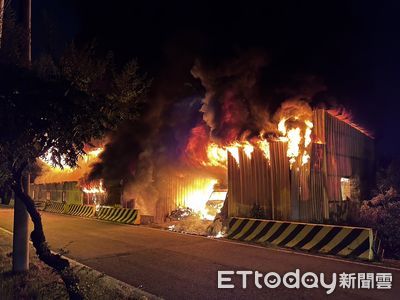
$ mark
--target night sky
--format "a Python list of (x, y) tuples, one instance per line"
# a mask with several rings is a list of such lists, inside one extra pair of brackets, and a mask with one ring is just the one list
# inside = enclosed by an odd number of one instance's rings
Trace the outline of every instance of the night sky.
[(279, 4), (262, 4), (257, 1), (242, 1), (236, 4), (230, 1), (68, 1), (33, 0), (33, 40), (34, 56), (45, 48), (49, 22), (55, 25), (57, 33), (50, 47), (60, 49), (73, 38), (79, 46), (95, 39), (99, 52), (113, 51), (116, 61), (121, 64), (132, 58), (137, 58), (142, 69), (154, 79), (152, 94), (162, 93), (169, 97), (179, 97), (182, 88), (186, 83), (197, 84), (190, 71), (197, 57), (211, 64), (215, 64), (239, 53), (254, 49), (265, 53), (269, 61), (264, 77), (266, 90), (276, 81), (290, 81), (292, 77), (310, 75), (322, 79), (327, 88), (324, 101), (343, 105), (353, 113), (356, 122), (375, 133), (379, 156), (400, 156), (400, 136), (398, 124), (400, 104), (400, 17), (400, 3), (396, 1), (331, 1), (273, 1)]

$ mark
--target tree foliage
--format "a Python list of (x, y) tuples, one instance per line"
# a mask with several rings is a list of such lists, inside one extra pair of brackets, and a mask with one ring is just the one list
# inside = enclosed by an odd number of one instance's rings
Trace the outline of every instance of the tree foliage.
[(92, 47), (86, 47), (82, 51), (71, 45), (60, 60), (56, 61), (48, 55), (44, 55), (30, 68), (14, 62), (14, 59), (7, 59), (8, 51), (0, 51), (0, 114), (0, 196), (4, 197), (13, 193), (17, 201), (23, 202), (34, 224), (31, 239), (40, 259), (60, 273), (72, 298), (82, 298), (77, 283), (67, 261), (59, 255), (51, 253), (47, 244), (40, 215), (36, 209), (34, 202), (22, 185), (24, 172), (36, 164), (37, 159), (51, 153), (51, 163), (62, 168), (66, 165), (75, 168), (79, 156), (84, 154), (85, 145), (96, 139), (103, 138), (106, 133), (116, 129), (122, 122), (138, 118), (141, 105), (145, 100), (150, 83), (139, 71), (138, 64), (133, 60), (120, 69), (116, 68), (110, 54), (105, 60), (97, 57)]
[[(0, 75), (3, 79), (0, 83), (0, 125), (2, 129), (0, 136), (0, 184), (10, 183), (16, 173), (49, 151), (52, 156), (52, 163), (61, 167), (65, 165), (75, 167), (79, 155), (83, 154), (85, 145), (95, 139), (103, 137), (109, 130), (114, 130), (122, 121), (136, 119), (139, 115), (140, 105), (144, 102), (146, 91), (150, 83), (140, 73), (136, 62), (130, 62), (118, 72), (109, 58), (102, 60), (96, 58), (91, 47), (80, 51), (72, 46), (62, 58), (58, 67), (50, 60), (40, 60), (40, 64), (34, 65), (37, 72), (21, 68), (14, 65), (0, 65)], [(53, 71), (46, 74), (43, 70)], [(50, 61), (51, 68), (47, 67)]]
[(378, 172), (377, 173), (377, 185), (378, 193), (383, 193), (383, 194), (390, 190), (392, 188), (398, 191), (400, 191), (400, 159), (393, 159), (388, 165), (388, 166), (380, 168)]
[(1, 46), (0, 49), (0, 63), (11, 63), (17, 65), (25, 65), (24, 57), (26, 42), (27, 33), (26, 33), (21, 25), (17, 22), (17, 18), (15, 13), (11, 7), (11, 1), (5, 0), (4, 2), (3, 17), (0, 21), (2, 22)]

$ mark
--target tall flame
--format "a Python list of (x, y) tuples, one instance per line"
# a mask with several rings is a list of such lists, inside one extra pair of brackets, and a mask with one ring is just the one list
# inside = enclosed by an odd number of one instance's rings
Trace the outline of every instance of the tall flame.
[(263, 152), (265, 158), (269, 161), (270, 161), (270, 149), (268, 141), (264, 139), (262, 139), (257, 142), (258, 144), (259, 149)]
[(291, 164), (293, 164), (298, 156), (300, 151), (300, 149), (299, 145), (301, 141), (300, 128), (293, 128), (295, 129), (291, 129), (287, 132), (288, 144), (287, 156), (290, 158), (289, 160)]
[(280, 133), (284, 136), (286, 136), (287, 129), (286, 128), (285, 121), (286, 123), (286, 118), (282, 118), (279, 122), (278, 125), (278, 129)]
[(278, 126), (278, 130), (282, 135), (279, 140), (284, 141), (288, 143), (287, 156), (289, 159), (291, 168), (298, 160), (299, 156), (302, 156), (300, 161), (301, 165), (305, 165), (309, 161), (310, 157), (307, 151), (307, 149), (310, 145), (312, 141), (311, 135), (312, 133), (313, 123), (307, 119), (302, 122), (301, 117), (297, 116), (292, 117), (295, 122), (294, 123), (299, 125), (289, 129), (288, 130), (286, 122), (290, 119), (284, 117), (279, 121)]
[(306, 148), (309, 144), (310, 144), (312, 140), (311, 141), (311, 136), (313, 125), (314, 124), (310, 121), (309, 120), (305, 120), (305, 123), (307, 127), (305, 133), (305, 142), (304, 144)]

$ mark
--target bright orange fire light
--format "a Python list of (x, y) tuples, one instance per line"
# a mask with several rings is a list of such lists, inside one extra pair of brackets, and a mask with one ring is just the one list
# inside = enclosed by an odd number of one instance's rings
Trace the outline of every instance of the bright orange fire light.
[(103, 151), (103, 148), (96, 148), (79, 158), (77, 163), (78, 167), (72, 168), (66, 165), (62, 158), (61, 163), (63, 164), (63, 168), (58, 166), (54, 166), (51, 161), (51, 151), (47, 152), (44, 156), (39, 159), (42, 171), (40, 175), (35, 179), (35, 183), (47, 183), (67, 181), (80, 181), (90, 169), (92, 164), (96, 162), (99, 154)]
[(293, 164), (298, 156), (300, 150), (299, 145), (301, 141), (300, 128), (293, 128), (295, 129), (290, 129), (287, 134), (288, 140), (288, 146), (287, 155), (290, 159), (289, 161)]
[(208, 160), (207, 162), (203, 162), (203, 165), (208, 166), (226, 167), (227, 158), (227, 154), (226, 149), (223, 148), (214, 143), (210, 143), (207, 148), (207, 156)]
[(279, 121), (278, 125), (278, 129), (283, 136), (286, 136), (286, 133), (287, 131), (285, 123), (287, 119), (283, 118)]
[(93, 184), (83, 187), (82, 190), (84, 193), (89, 194), (105, 193), (106, 191), (103, 187), (103, 182), (101, 179), (99, 183), (100, 184), (92, 185)]
[[(291, 166), (298, 161), (298, 157), (301, 156), (301, 165), (306, 164), (309, 160), (311, 156), (307, 153), (307, 149), (310, 145), (312, 141), (311, 136), (312, 132), (313, 124), (310, 120), (304, 120), (304, 124), (306, 128), (302, 130), (301, 126), (288, 129), (286, 124), (287, 118), (282, 118), (278, 124), (278, 130), (282, 135), (279, 140), (288, 142), (287, 157), (289, 158), (290, 166)], [(300, 117), (296, 116), (292, 118), (297, 122), (300, 122)]]
[[(239, 163), (239, 148), (242, 148), (247, 157), (251, 160), (252, 154), (254, 151), (254, 146), (247, 141), (239, 142), (237, 141), (227, 146), (220, 146), (214, 143), (208, 144), (207, 149), (207, 157), (208, 161), (201, 162), (205, 166), (216, 166), (226, 168), (227, 158), (227, 152), (229, 152), (235, 160), (238, 165)], [(269, 149), (265, 148), (265, 151), (269, 151)], [(266, 147), (266, 144), (263, 144), (263, 147)], [(269, 143), (265, 141), (267, 144)]]
[(243, 145), (243, 149), (246, 155), (250, 160), (251, 158), (251, 156), (254, 150), (254, 148), (250, 143), (246, 141)]
[(227, 149), (232, 156), (235, 160), (238, 165), (239, 165), (239, 148), (240, 144), (236, 143), (234, 145), (227, 147)]
[[(55, 171), (66, 171), (71, 170), (71, 166), (70, 168), (65, 162), (65, 158), (61, 157), (61, 161), (62, 169), (58, 166), (54, 166), (52, 162), (52, 158), (51, 149), (50, 150), (46, 152), (46, 154), (42, 157), (40, 159)], [(90, 161), (91, 160), (96, 159), (99, 155), (104, 149), (100, 147), (93, 150), (89, 151), (80, 158), (80, 160), (85, 162), (86, 163)], [(78, 160), (78, 164), (79, 166), (79, 162)]]
[(264, 139), (262, 139), (257, 142), (258, 144), (258, 146), (263, 153), (265, 158), (269, 161), (270, 161), (270, 149), (268, 141)]
[[(309, 162), (311, 150), (310, 147), (313, 141), (314, 137), (312, 136), (314, 124), (311, 120), (312, 116), (310, 111), (305, 107), (296, 108), (289, 107), (281, 117), (277, 125), (278, 133), (273, 139), (287, 143), (287, 156), (289, 160), (291, 169), (294, 164), (303, 165)], [(202, 157), (201, 164), (205, 166), (227, 167), (227, 158), (229, 153), (240, 167), (241, 158), (239, 149), (241, 149), (247, 158), (251, 160), (256, 146), (260, 150), (268, 161), (270, 160), (270, 146), (269, 142), (264, 136), (264, 130), (261, 130), (257, 138), (251, 138), (251, 140), (240, 139), (229, 143), (221, 145), (214, 142), (210, 142), (206, 141), (207, 144), (205, 156), (199, 155), (195, 158)], [(252, 136), (250, 133), (245, 136)], [(319, 142), (315, 140), (314, 142)]]
[(218, 183), (217, 179), (207, 178), (200, 178), (196, 180), (190, 185), (185, 187), (186, 192), (181, 194), (179, 199), (177, 199), (177, 203), (184, 203), (185, 206), (192, 209), (196, 213), (200, 214), (201, 218), (211, 220), (213, 220), (215, 216), (209, 215), (206, 208), (206, 204), (210, 197), (214, 189), (214, 185)]

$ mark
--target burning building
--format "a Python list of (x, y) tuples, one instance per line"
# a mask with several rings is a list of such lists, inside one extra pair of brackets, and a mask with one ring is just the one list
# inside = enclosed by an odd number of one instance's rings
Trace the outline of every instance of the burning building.
[[(207, 67), (197, 62), (192, 71), (193, 76), (199, 79), (205, 90), (204, 97), (169, 98), (164, 95), (150, 103), (139, 120), (123, 126), (111, 136), (98, 160), (91, 164), (88, 174), (81, 174), (74, 179), (76, 192), (62, 190), (61, 186), (55, 196), (44, 197), (91, 204), (95, 203), (135, 208), (156, 222), (163, 222), (178, 210), (184, 214), (189, 211), (202, 219), (213, 219), (220, 211), (224, 216), (253, 217), (280, 220), (293, 220), (323, 222), (328, 219), (342, 220), (359, 200), (366, 199), (374, 171), (374, 142), (370, 134), (352, 122), (348, 115), (341, 110), (332, 110), (310, 107), (313, 96), (325, 88), (317, 81), (308, 79), (297, 88), (270, 88), (278, 91), (266, 98), (257, 93), (260, 70), (267, 62), (262, 56), (251, 53), (218, 67)], [(67, 173), (55, 180), (53, 171), (49, 179), (43, 175), (37, 180), (37, 184), (71, 181)], [(272, 109), (266, 104), (272, 98), (282, 103), (278, 109)], [(40, 198), (50, 193), (43, 187)]]
[[(271, 219), (322, 222), (329, 219), (339, 221), (343, 221), (354, 206), (367, 197), (374, 172), (374, 141), (369, 133), (350, 121), (349, 117), (342, 110), (311, 109), (307, 103), (296, 101), (286, 101), (275, 115), (276, 124), (269, 124), (269, 131), (262, 131), (256, 135), (247, 134), (238, 139), (225, 143), (213, 141), (204, 124), (193, 128), (185, 148), (184, 161), (192, 166), (183, 170), (177, 164), (174, 168), (170, 166), (168, 170), (154, 172), (154, 185), (155, 191), (146, 197), (146, 192), (140, 191), (143, 187), (132, 185), (130, 193), (132, 197), (137, 199), (139, 208), (144, 206), (147, 214), (153, 215), (158, 222), (163, 222), (169, 214), (179, 208), (189, 207), (202, 218), (211, 219), (224, 207), (222, 212), (227, 216), (254, 217)], [(151, 201), (152, 195), (157, 200)]]
[(37, 161), (41, 169), (41, 173), (35, 179), (30, 189), (31, 197), (37, 202), (57, 202), (71, 204), (78, 204), (93, 205), (105, 203), (106, 192), (101, 181), (85, 182), (86, 175), (90, 171), (91, 165), (97, 161), (99, 155), (103, 150), (102, 146), (97, 148), (87, 150), (86, 154), (78, 160), (78, 167), (73, 169), (65, 165), (63, 168), (55, 167), (51, 164), (50, 154)]
[(171, 213), (180, 209), (187, 208), (201, 219), (213, 220), (220, 211), (227, 216), (254, 217), (269, 219), (322, 222), (328, 219), (345, 219), (352, 205), (367, 196), (374, 170), (374, 141), (369, 133), (350, 121), (350, 117), (340, 110), (311, 109), (306, 102), (286, 101), (275, 115), (275, 126), (271, 121), (268, 131), (260, 131), (257, 135), (245, 134), (239, 139), (223, 143), (211, 139), (210, 132), (204, 124), (192, 128), (180, 160), (175, 165), (169, 164), (149, 169), (140, 164), (149, 164), (149, 157), (142, 157), (132, 176), (136, 179), (132, 182), (118, 184), (118, 190), (114, 195), (107, 194), (102, 180), (85, 182), (81, 179), (88, 177), (86, 173), (97, 159), (99, 151), (89, 155), (81, 161), (81, 168), (74, 170), (58, 170), (54, 168), (38, 177), (32, 191), (34, 199), (79, 204), (106, 204), (109, 197), (117, 198), (115, 202), (125, 207), (138, 208), (141, 214), (149, 216), (156, 222), (164, 222)]
[(281, 137), (273, 137), (258, 142), (259, 147), (255, 147), (246, 153), (245, 146), (237, 148), (234, 153), (230, 152), (228, 156), (228, 185), (229, 195), (227, 203), (228, 216), (257, 217), (278, 220), (308, 221), (321, 222), (328, 219), (345, 219), (351, 208), (351, 203), (357, 203), (368, 195), (369, 189), (374, 172), (374, 145), (373, 140), (369, 134), (361, 128), (350, 122), (339, 111), (316, 109), (309, 120), (301, 120), (295, 114), (289, 118), (283, 118), (279, 124)]

